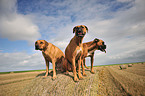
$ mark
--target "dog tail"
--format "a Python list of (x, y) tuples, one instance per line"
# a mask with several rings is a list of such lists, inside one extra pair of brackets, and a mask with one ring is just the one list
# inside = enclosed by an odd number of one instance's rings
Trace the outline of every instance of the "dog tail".
[(86, 66), (85, 61), (84, 59), (83, 62), (83, 63), (86, 68), (88, 69), (90, 68)]

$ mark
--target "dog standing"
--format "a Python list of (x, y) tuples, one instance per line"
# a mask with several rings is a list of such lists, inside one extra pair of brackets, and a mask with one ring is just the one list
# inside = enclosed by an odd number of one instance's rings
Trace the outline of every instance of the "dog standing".
[(64, 54), (60, 49), (51, 43), (46, 42), (48, 41), (42, 40), (37, 40), (35, 43), (35, 50), (39, 50), (43, 52), (42, 53), (45, 59), (46, 65), (46, 72), (45, 77), (47, 77), (49, 70), (49, 62), (51, 62), (53, 66), (53, 79), (52, 77), (53, 81), (56, 77), (56, 68), (59, 70), (61, 70), (62, 64), (64, 60), (65, 55)]
[(86, 75), (84, 69), (83, 62), (86, 68), (88, 68), (85, 63), (85, 58), (87, 57), (91, 57), (91, 73), (95, 74), (94, 73), (93, 66), (94, 58), (94, 54), (95, 50), (99, 50), (106, 53), (106, 49), (105, 51), (106, 47), (105, 42), (103, 40), (95, 38), (94, 40), (86, 43), (83, 43), (83, 50), (82, 61), (83, 59), (82, 67), (83, 75), (85, 76)]
[[(68, 61), (71, 65), (72, 63), (72, 68), (74, 76), (74, 81), (78, 81), (80, 79), (83, 79), (80, 69), (81, 63), (82, 60), (81, 60), (83, 49), (83, 47), (82, 42), (85, 35), (88, 30), (88, 28), (84, 25), (78, 25), (80, 26), (75, 26), (73, 29), (73, 33), (75, 33), (75, 36), (73, 37), (68, 45), (65, 50), (65, 60), (67, 60), (66, 62)], [(78, 74), (79, 78), (78, 80), (77, 74), (76, 71), (76, 67), (78, 67)]]

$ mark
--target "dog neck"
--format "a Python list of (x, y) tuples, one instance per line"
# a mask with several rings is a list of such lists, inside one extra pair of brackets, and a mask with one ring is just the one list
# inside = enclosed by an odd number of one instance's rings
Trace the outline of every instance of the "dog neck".
[(49, 47), (45, 47), (42, 51), (44, 54), (48, 48)]
[(92, 51), (95, 52), (93, 51), (98, 50), (98, 45), (95, 44), (97, 43), (93, 43), (89, 46), (88, 47), (88, 52)]
[(77, 45), (80, 46), (82, 44), (83, 38), (83, 37), (74, 36), (76, 37), (74, 38)]

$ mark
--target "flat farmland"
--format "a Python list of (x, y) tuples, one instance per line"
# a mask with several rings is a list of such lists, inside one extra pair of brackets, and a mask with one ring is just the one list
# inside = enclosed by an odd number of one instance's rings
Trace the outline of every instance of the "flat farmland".
[(128, 67), (127, 64), (123, 64), (128, 68), (121, 70), (119, 67), (120, 65), (103, 66), (99, 67), (94, 67), (95, 74), (90, 74), (90, 69), (86, 69), (86, 71), (87, 77), (86, 75), (82, 81), (81, 79), (78, 83), (73, 81), (73, 76), (72, 72), (69, 72), (69, 75), (59, 74), (57, 74), (57, 78), (53, 82), (52, 77), (52, 72), (48, 77), (44, 78), (43, 77), (45, 73), (46, 72), (34, 72), (18, 73), (4, 74), (0, 74), (0, 96), (145, 96), (145, 90), (144, 92), (145, 86), (145, 63), (134, 63), (132, 67)]
[(41, 72), (29, 72), (19, 73), (15, 73), (11, 72), (13, 73), (4, 74), (0, 74), (0, 96), (18, 96), (20, 92), (25, 86), (31, 82), (31, 80), (32, 80), (38, 76), (40, 74), (45, 72), (43, 71)]

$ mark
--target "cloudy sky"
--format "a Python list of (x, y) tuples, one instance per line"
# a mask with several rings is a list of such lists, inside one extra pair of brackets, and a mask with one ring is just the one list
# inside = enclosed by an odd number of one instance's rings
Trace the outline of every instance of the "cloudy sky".
[[(58, 47), (64, 52), (64, 51), (70, 40), (74, 35), (72, 31), (73, 27), (77, 25), (86, 25), (89, 30), (85, 36), (83, 42), (91, 41), (95, 38), (98, 38), (104, 40), (107, 46), (107, 52), (106, 54), (99, 51), (95, 51), (95, 60), (94, 65), (101, 65), (114, 64), (136, 62), (145, 62), (145, 0), (0, 0), (0, 72), (8, 71), (29, 70), (45, 69), (45, 64), (44, 60), (40, 51), (35, 51), (34, 45), (35, 41), (40, 39), (44, 39), (49, 42), (52, 43)], [(90, 66), (89, 58), (87, 58), (87, 65)], [(52, 68), (52, 64), (50, 64), (50, 68)]]

